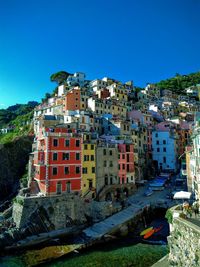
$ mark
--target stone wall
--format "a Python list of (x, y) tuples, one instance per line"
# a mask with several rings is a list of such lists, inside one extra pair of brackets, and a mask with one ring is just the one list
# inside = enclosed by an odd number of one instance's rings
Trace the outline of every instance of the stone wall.
[[(170, 235), (168, 238), (168, 242), (170, 250), (169, 257), (169, 266), (174, 266), (181, 267), (185, 266), (190, 267), (199, 267), (200, 265), (200, 221), (198, 218), (190, 219), (185, 219), (181, 217), (182, 212), (174, 209), (172, 213), (173, 218), (170, 227)], [(197, 225), (199, 222), (199, 226)]]
[(25, 226), (29, 222), (29, 218), (32, 213), (41, 207), (43, 207), (47, 213), (47, 217), (53, 226), (54, 229), (61, 229), (73, 225), (78, 225), (87, 223), (89, 219), (89, 223), (96, 222), (104, 219), (117, 211), (115, 206), (114, 208), (109, 202), (95, 202), (97, 201), (86, 202), (78, 195), (66, 193), (66, 194), (48, 197), (31, 197), (17, 196), (16, 200), (14, 203), (12, 216), (15, 223), (16, 223), (16, 227), (21, 228)]

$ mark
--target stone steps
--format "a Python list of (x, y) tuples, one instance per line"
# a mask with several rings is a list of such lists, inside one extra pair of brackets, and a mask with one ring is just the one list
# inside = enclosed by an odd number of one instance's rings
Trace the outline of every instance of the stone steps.
[(143, 206), (142, 207), (138, 205), (132, 204), (132, 205), (125, 209), (113, 215), (101, 222), (95, 224), (90, 227), (89, 227), (83, 231), (86, 235), (87, 236), (93, 239), (95, 239), (100, 238), (106, 234), (108, 234), (115, 230), (121, 225), (125, 223), (134, 218), (138, 213), (142, 212)]

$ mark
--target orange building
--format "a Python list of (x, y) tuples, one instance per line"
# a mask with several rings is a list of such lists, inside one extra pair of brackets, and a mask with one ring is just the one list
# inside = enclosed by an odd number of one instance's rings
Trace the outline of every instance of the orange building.
[(79, 86), (72, 89), (73, 90), (68, 91), (65, 97), (64, 102), (64, 108), (65, 112), (67, 110), (80, 110), (81, 106), (81, 94)]
[(185, 147), (189, 144), (191, 132), (191, 125), (189, 123), (185, 121), (181, 121), (179, 126), (177, 130), (178, 136), (178, 155), (181, 156), (184, 152), (185, 154)]

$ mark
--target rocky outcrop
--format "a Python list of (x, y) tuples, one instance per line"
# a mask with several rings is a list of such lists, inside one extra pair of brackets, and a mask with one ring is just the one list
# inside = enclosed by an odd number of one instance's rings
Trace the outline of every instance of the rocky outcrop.
[(19, 184), (19, 180), (21, 176), (25, 173), (25, 169), (26, 165), (28, 162), (29, 154), (31, 151), (32, 147), (33, 137), (25, 136), (26, 137), (21, 137), (14, 140), (15, 141), (0, 146), (0, 201), (7, 197), (11, 194), (15, 192), (12, 191), (16, 191)]

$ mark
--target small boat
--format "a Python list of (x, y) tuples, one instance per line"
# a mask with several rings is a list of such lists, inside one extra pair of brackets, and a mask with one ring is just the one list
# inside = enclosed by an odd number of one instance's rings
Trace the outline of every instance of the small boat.
[(151, 230), (147, 233), (145, 234), (143, 238), (146, 239), (153, 235), (155, 232), (155, 230), (153, 229)]
[(149, 196), (153, 194), (154, 193), (152, 189), (150, 188), (148, 188), (144, 193), (145, 196)]
[(140, 235), (141, 236), (146, 234), (154, 228), (152, 227), (150, 227), (146, 229), (141, 232)]
[(159, 227), (154, 229), (155, 234), (156, 233), (160, 231), (163, 227), (163, 225), (159, 226)]

